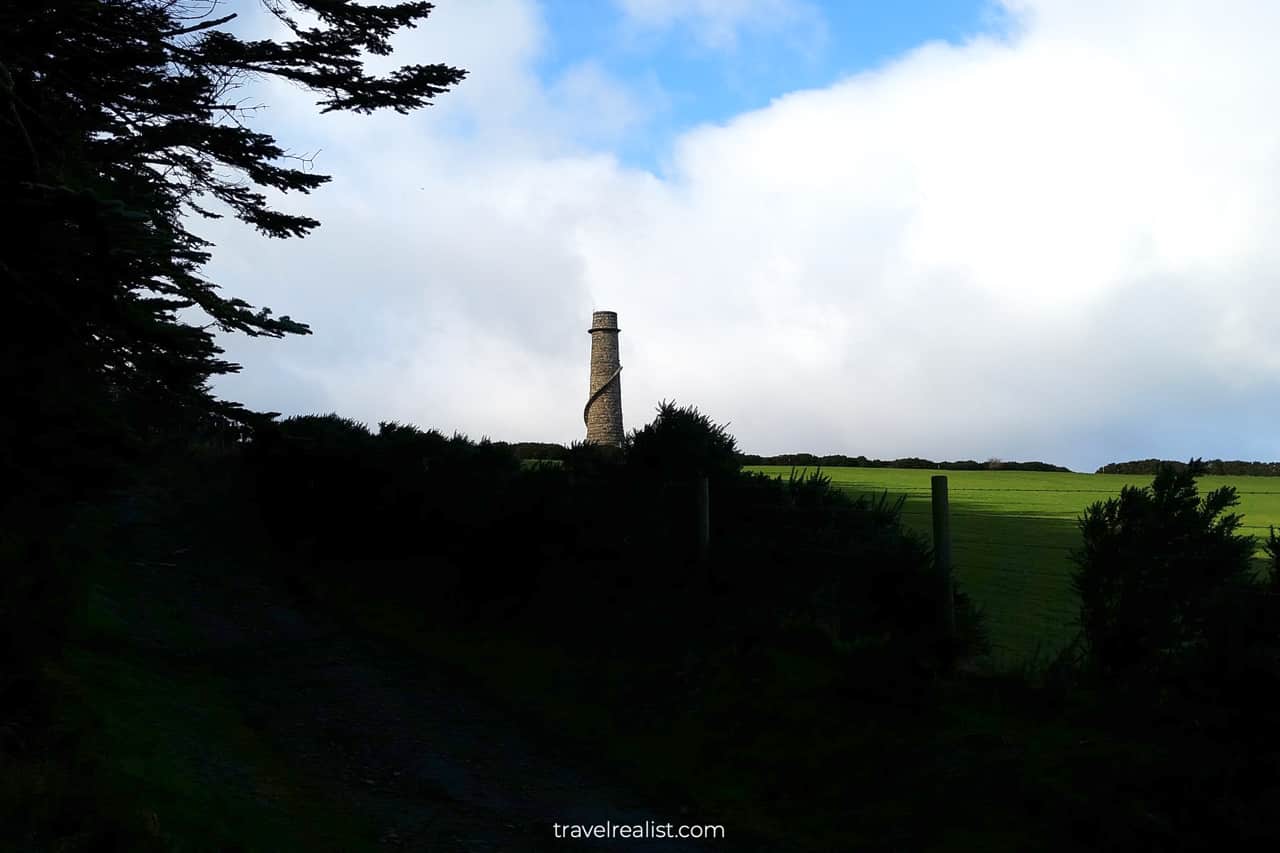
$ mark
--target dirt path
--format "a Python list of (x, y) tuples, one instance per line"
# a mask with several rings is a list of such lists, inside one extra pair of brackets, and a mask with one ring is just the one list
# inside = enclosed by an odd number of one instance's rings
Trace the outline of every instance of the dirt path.
[[(226, 674), (247, 723), (317, 791), (381, 828), (379, 844), (388, 849), (443, 851), (660, 850), (675, 853), (744, 848), (726, 841), (698, 843), (671, 839), (555, 840), (552, 824), (631, 824), (681, 822), (679, 814), (657, 814), (623, 789), (576, 765), (557, 745), (536, 736), (510, 713), (437, 667), (296, 607), (285, 594), (249, 577), (230, 577), (180, 553), (165, 559), (135, 562), (137, 586), (122, 604), (139, 641)], [(180, 640), (172, 636), (174, 623), (182, 626)]]

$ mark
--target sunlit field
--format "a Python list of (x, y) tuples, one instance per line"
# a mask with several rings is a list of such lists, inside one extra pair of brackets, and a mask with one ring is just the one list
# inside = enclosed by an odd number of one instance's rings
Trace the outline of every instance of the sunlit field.
[[(1012, 662), (1056, 650), (1073, 636), (1077, 606), (1070, 588), (1069, 550), (1081, 544), (1076, 520), (1088, 504), (1117, 495), (1124, 485), (1149, 485), (1151, 476), (1000, 471), (944, 471), (911, 469), (823, 468), (823, 472), (851, 493), (905, 495), (904, 522), (918, 531), (931, 536), (930, 477), (940, 473), (948, 477), (955, 570), (958, 583), (985, 610), (995, 657)], [(1270, 524), (1280, 525), (1280, 477), (1203, 477), (1198, 480), (1201, 494), (1223, 485), (1236, 486), (1245, 532), (1265, 539)], [(787, 477), (792, 468), (786, 466), (762, 466), (747, 469)]]

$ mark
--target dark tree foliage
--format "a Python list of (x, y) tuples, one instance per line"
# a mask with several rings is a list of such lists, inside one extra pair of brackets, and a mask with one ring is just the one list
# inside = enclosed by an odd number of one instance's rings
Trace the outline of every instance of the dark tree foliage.
[[(241, 41), (223, 28), (236, 16), (202, 0), (17, 0), (0, 4), (0, 202), (6, 215), (0, 231), (0, 500), (0, 706), (39, 719), (37, 698), (53, 690), (39, 661), (58, 653), (81, 593), (80, 572), (101, 554), (108, 524), (128, 519), (128, 507), (103, 500), (105, 490), (168, 444), (237, 440), (263, 418), (211, 395), (210, 379), (239, 369), (222, 357), (215, 331), (274, 337), (309, 332), (304, 324), (220, 291), (201, 271), (212, 245), (191, 229), (193, 220), (231, 215), (270, 237), (303, 236), (320, 224), (310, 217), (274, 211), (266, 192), (309, 192), (328, 180), (249, 126), (254, 108), (236, 97), (237, 88), (253, 78), (278, 77), (314, 90), (323, 110), (412, 110), (461, 80), (463, 71), (439, 65), (409, 65), (382, 77), (364, 73), (364, 56), (388, 54), (392, 34), (427, 17), (431, 4), (358, 5), (344, 0), (262, 0), (293, 35), (285, 41)], [(0, 736), (0, 765), (8, 759)], [(0, 730), (12, 731), (9, 715)]]
[(407, 65), (381, 77), (364, 72), (365, 57), (389, 54), (392, 34), (427, 18), (432, 4), (359, 5), (345, 0), (262, 0), (265, 6), (293, 35), (285, 41), (242, 41), (224, 28), (236, 15), (201, 0), (50, 0), (0, 4), (0, 187), (9, 217), (0, 245), (0, 366), (10, 414), (0, 417), (0, 482), (24, 491), (53, 476), (49, 491), (63, 491), (84, 481), (123, 449), (162, 433), (251, 421), (251, 412), (211, 396), (209, 379), (239, 369), (222, 358), (213, 331), (272, 337), (308, 333), (307, 325), (222, 292), (200, 272), (212, 245), (189, 228), (193, 219), (232, 215), (271, 237), (303, 236), (320, 224), (310, 217), (273, 210), (266, 191), (308, 193), (328, 180), (285, 152), (270, 135), (249, 127), (254, 107), (236, 97), (238, 87), (254, 78), (279, 77), (316, 91), (322, 111), (413, 110), (461, 80), (465, 72), (442, 65)]
[[(258, 429), (246, 450), (267, 531), (279, 546), (302, 557), (309, 579), (346, 578), (358, 564), (360, 581), (423, 594), (448, 611), (450, 601), (480, 618), (527, 617), (526, 628), (579, 639), (659, 619), (677, 636), (706, 629), (708, 612), (715, 612), (715, 630), (730, 635), (769, 634), (784, 622), (821, 626), (829, 641), (863, 648), (884, 661), (947, 659), (983, 651), (981, 616), (962, 593), (956, 593), (957, 643), (943, 644), (936, 616), (937, 579), (928, 543), (902, 526), (901, 500), (854, 498), (818, 472), (777, 479), (732, 469), (735, 438), (696, 408), (664, 403), (653, 422), (635, 431), (623, 448), (578, 442), (566, 450), (563, 464), (522, 466), (511, 446), (383, 422), (377, 431), (337, 415), (294, 417)], [(704, 563), (693, 539), (696, 499), (690, 483), (700, 469), (711, 478), (712, 549)]]
[[(1269, 462), (1213, 459), (1202, 462), (1204, 474), (1219, 476), (1280, 476), (1280, 462)], [(1099, 468), (1096, 473), (1152, 475), (1162, 466), (1178, 469), (1185, 467), (1186, 462), (1150, 459), (1113, 463), (1109, 463)]]
[(943, 637), (938, 616), (939, 582), (928, 541), (904, 526), (901, 515), (906, 496), (852, 496), (819, 470), (799, 471), (793, 468), (788, 478), (743, 473), (731, 489), (723, 491), (717, 509), (730, 525), (732, 583), (752, 589), (752, 597), (811, 619), (840, 644), (862, 647), (877, 656), (912, 657), (918, 663), (930, 657), (946, 667), (957, 658), (990, 652), (982, 614), (965, 593), (954, 591), (957, 636), (950, 642)]
[(497, 444), (509, 447), (512, 453), (520, 460), (537, 461), (563, 461), (568, 453), (568, 448), (562, 444), (543, 442), (494, 442)]
[(816, 455), (811, 453), (794, 453), (765, 456), (754, 454), (738, 454), (741, 465), (770, 465), (915, 469), (956, 470), (970, 471), (995, 470), (1052, 472), (1070, 473), (1065, 467), (1037, 461), (1017, 462), (990, 459), (980, 462), (972, 460), (944, 461), (939, 462), (916, 457), (909, 457), (890, 460), (869, 459), (864, 456), (851, 457), (841, 454)]
[(1230, 638), (1246, 611), (1239, 607), (1253, 589), (1251, 558), (1256, 540), (1238, 532), (1243, 519), (1229, 510), (1239, 502), (1235, 490), (1227, 485), (1200, 497), (1195, 480), (1205, 469), (1200, 459), (1179, 468), (1160, 467), (1150, 487), (1124, 487), (1119, 497), (1090, 505), (1078, 521), (1084, 544), (1071, 555), (1078, 568), (1072, 580), (1081, 602), (1080, 621), (1086, 659), (1095, 671), (1107, 676), (1122, 676), (1142, 670), (1159, 673), (1181, 670), (1190, 663), (1221, 659), (1221, 642)]
[(1268, 572), (1267, 580), (1270, 588), (1273, 592), (1280, 593), (1280, 539), (1277, 535), (1274, 526), (1270, 526), (1267, 540), (1263, 544), (1263, 548), (1268, 556), (1267, 568)]
[(727, 425), (717, 424), (692, 406), (680, 407), (673, 401), (662, 401), (659, 406), (655, 420), (627, 436), (626, 449), (628, 464), (642, 470), (659, 474), (667, 479), (683, 479), (699, 474), (719, 480), (733, 476), (739, 468), (736, 440), (727, 430)]
[(375, 433), (356, 421), (332, 414), (293, 417), (259, 428), (248, 450), (257, 478), (269, 533), (314, 560), (346, 560), (364, 556), (395, 557), (431, 552), (454, 555), (481, 546), (502, 513), (501, 498), (520, 465), (508, 448), (484, 440), (475, 443), (459, 433), (448, 438), (440, 432), (384, 421)]

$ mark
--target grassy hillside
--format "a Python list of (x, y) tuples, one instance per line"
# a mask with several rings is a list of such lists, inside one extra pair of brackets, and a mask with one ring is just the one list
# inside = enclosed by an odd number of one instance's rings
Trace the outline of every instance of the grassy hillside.
[[(948, 482), (956, 573), (962, 587), (986, 610), (995, 656), (1011, 661), (1052, 650), (1070, 639), (1077, 606), (1070, 589), (1068, 552), (1081, 541), (1074, 521), (1088, 504), (1117, 495), (1124, 485), (1149, 485), (1150, 476), (1130, 475), (989, 471), (947, 471)], [(913, 529), (931, 535), (930, 480), (938, 471), (901, 469), (823, 468), (834, 482), (853, 493), (905, 495), (904, 519)], [(1241, 502), (1236, 511), (1244, 515), (1245, 531), (1264, 538), (1270, 524), (1280, 525), (1280, 478), (1204, 476), (1199, 482), (1202, 494), (1224, 485), (1236, 486)], [(748, 469), (786, 477), (791, 469), (785, 466), (761, 466)]]

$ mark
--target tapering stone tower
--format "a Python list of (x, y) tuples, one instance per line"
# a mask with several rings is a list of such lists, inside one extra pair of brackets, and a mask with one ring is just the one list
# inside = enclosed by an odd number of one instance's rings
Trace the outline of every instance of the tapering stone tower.
[(584, 410), (584, 419), (587, 429), (587, 441), (606, 445), (621, 446), (623, 438), (623, 426), (620, 379), (621, 369), (619, 353), (617, 314), (611, 311), (598, 311), (593, 313), (592, 325), (589, 331), (592, 337), (590, 363), (589, 397)]

